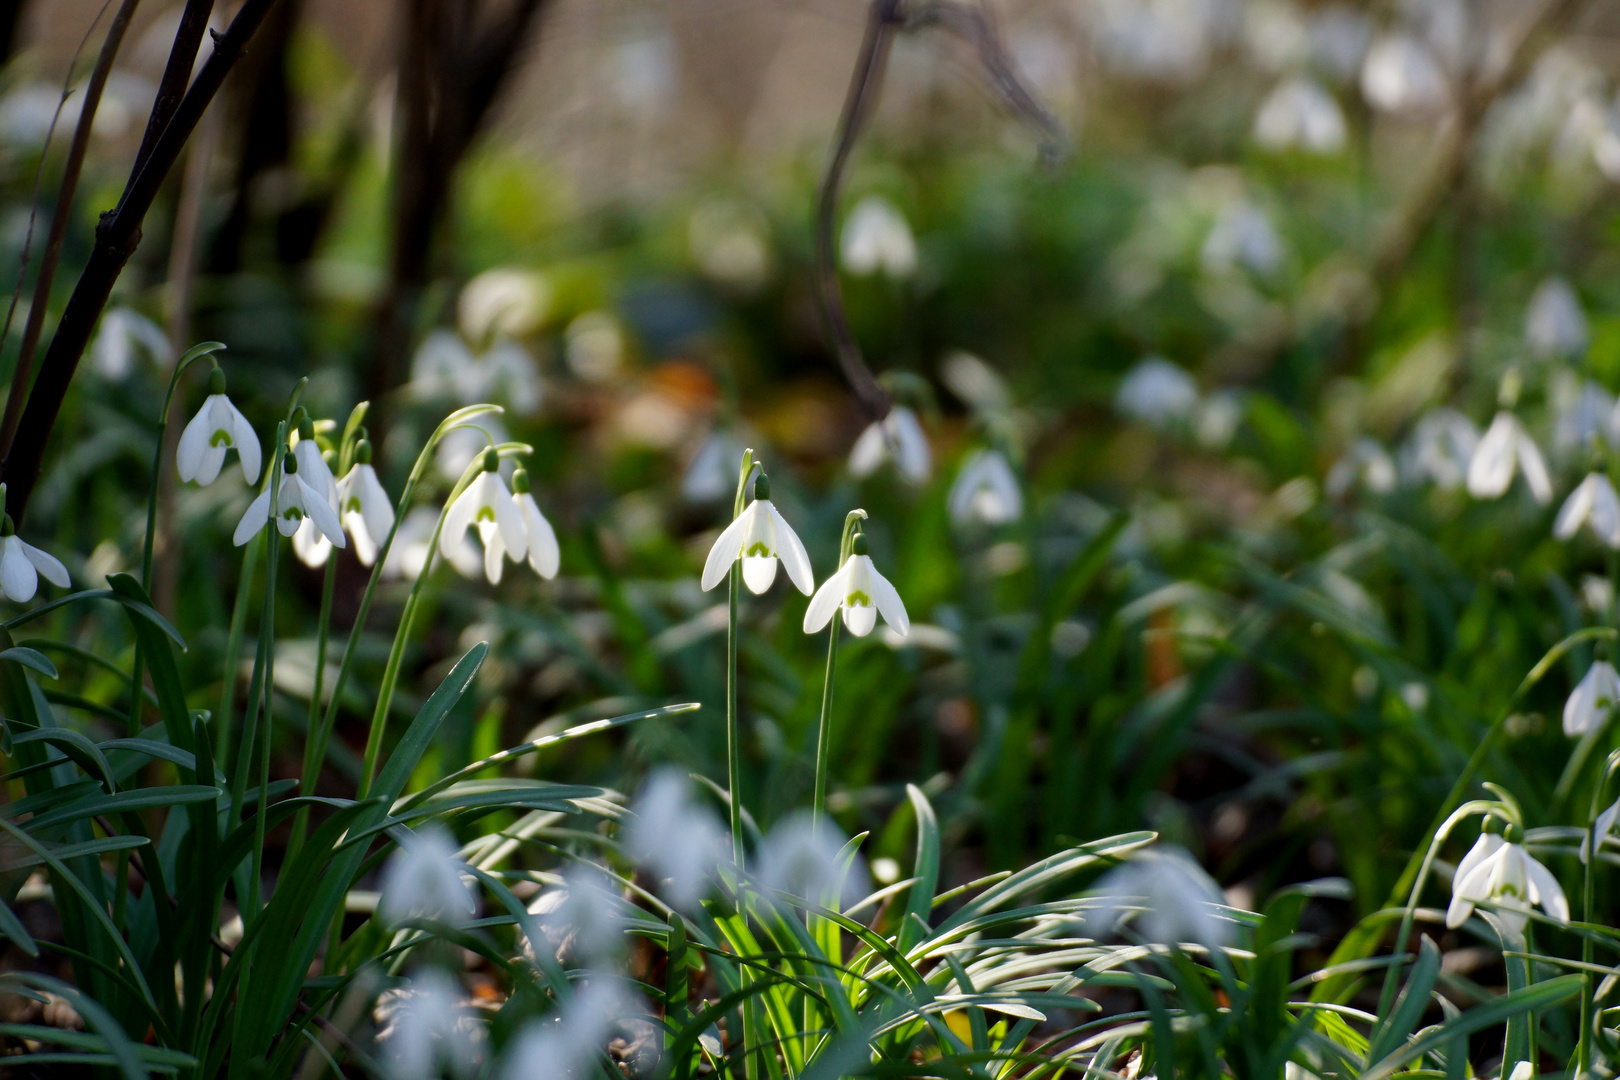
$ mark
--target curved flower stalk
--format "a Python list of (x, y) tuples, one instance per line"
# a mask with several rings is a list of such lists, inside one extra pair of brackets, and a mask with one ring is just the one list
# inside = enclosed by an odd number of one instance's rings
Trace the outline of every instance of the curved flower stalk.
[(1563, 731), (1567, 736), (1578, 737), (1598, 729), (1607, 719), (1614, 707), (1620, 703), (1620, 674), (1607, 660), (1597, 660), (1591, 666), (1567, 699), (1562, 716)]
[(1004, 454), (997, 450), (983, 448), (970, 456), (961, 468), (950, 492), (948, 503), (949, 514), (959, 526), (976, 520), (988, 525), (1006, 524), (1019, 519), (1023, 513), (1023, 500), (1017, 479)]
[(209, 376), (209, 393), (202, 406), (183, 431), (177, 450), (177, 470), (181, 481), (194, 481), (204, 486), (212, 483), (220, 474), (228, 449), (237, 450), (244, 478), (250, 485), (258, 480), (261, 466), (261, 449), (251, 425), (226, 395), (226, 376), (216, 364)]
[(903, 480), (914, 485), (926, 484), (932, 472), (932, 456), (928, 439), (915, 412), (906, 406), (895, 406), (883, 420), (870, 424), (856, 440), (849, 458), (849, 470), (855, 477), (864, 478), (876, 472), (886, 461), (893, 460), (896, 470)]
[(1503, 828), (1502, 843), (1472, 866), (1466, 876), (1459, 874), (1454, 878), (1453, 897), (1446, 914), (1446, 926), (1454, 929), (1461, 926), (1472, 914), (1476, 905), (1482, 902), (1495, 904), (1494, 914), (1505, 931), (1514, 936), (1522, 935), (1531, 908), (1539, 904), (1552, 919), (1567, 923), (1571, 917), (1567, 900), (1559, 883), (1549, 870), (1523, 849), (1523, 828), (1511, 823)]
[(31, 600), (37, 591), (39, 577), (43, 576), (54, 585), (67, 589), (71, 583), (66, 567), (52, 555), (23, 541), (15, 532), (15, 526), (9, 513), (0, 516), (0, 591), (10, 600), (21, 603)]
[(1592, 472), (1582, 481), (1565, 501), (1555, 520), (1553, 534), (1557, 539), (1566, 541), (1572, 538), (1582, 525), (1587, 525), (1604, 544), (1611, 548), (1620, 549), (1620, 500), (1608, 476), (1604, 473)]
[(438, 541), (439, 553), (448, 560), (471, 527), (476, 526), (485, 549), (485, 574), (492, 585), (501, 581), (503, 554), (517, 561), (523, 559), (528, 549), (523, 516), (499, 474), (500, 460), (498, 452), (492, 447), (484, 452), (480, 474), (449, 504)]
[(1521, 472), (1535, 500), (1546, 505), (1552, 498), (1551, 480), (1542, 454), (1521, 423), (1511, 412), (1504, 410), (1498, 413), (1489, 428), (1480, 440), (1470, 461), (1467, 476), (1467, 489), (1475, 498), (1492, 499), (1501, 497), (1508, 489), (1516, 472)]
[[(341, 550), (347, 545), (337, 514), (322, 492), (310, 486), (299, 472), (296, 456), (283, 457), (282, 468), (283, 474), (275, 510), (276, 526), (283, 536), (293, 537), (307, 516), (330, 543)], [(252, 502), (244, 513), (233, 536), (233, 544), (243, 546), (265, 526), (272, 514), (271, 487), (267, 485), (266, 489)]]
[(909, 632), (909, 619), (902, 600), (894, 586), (877, 570), (868, 553), (868, 542), (864, 533), (857, 533), (852, 537), (849, 557), (835, 574), (824, 581), (808, 606), (803, 623), (805, 633), (817, 633), (830, 621), (835, 611), (841, 614), (844, 625), (858, 637), (866, 636), (874, 628), (879, 613), (889, 626), (903, 637)]
[(754, 594), (763, 594), (773, 584), (779, 559), (794, 586), (806, 595), (812, 595), (814, 584), (808, 555), (797, 535), (771, 502), (769, 480), (761, 471), (754, 483), (754, 499), (717, 538), (707, 558), (701, 580), (703, 591), (711, 590), (722, 581), (733, 564), (741, 562), (743, 580)]

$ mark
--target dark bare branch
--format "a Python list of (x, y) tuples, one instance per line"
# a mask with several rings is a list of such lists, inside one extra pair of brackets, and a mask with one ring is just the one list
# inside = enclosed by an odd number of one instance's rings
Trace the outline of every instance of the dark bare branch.
[(143, 167), (158, 139), (170, 121), (187, 88), (201, 43), (214, 7), (214, 0), (187, 0), (176, 33), (142, 140), (130, 176), (131, 184)]

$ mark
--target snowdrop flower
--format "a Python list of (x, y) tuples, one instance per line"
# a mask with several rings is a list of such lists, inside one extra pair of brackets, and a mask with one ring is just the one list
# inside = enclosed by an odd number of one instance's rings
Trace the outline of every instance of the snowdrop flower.
[[(333, 546), (343, 550), (346, 545), (338, 515), (324, 493), (310, 486), (299, 472), (296, 455), (285, 455), (283, 459), (283, 475), (279, 494), (277, 527), (284, 536), (294, 536), (307, 516)], [(272, 488), (268, 484), (244, 513), (234, 533), (233, 544), (243, 546), (262, 529), (270, 518)]]
[(1504, 830), (1503, 843), (1491, 854), (1472, 867), (1467, 875), (1454, 877), (1453, 897), (1446, 914), (1446, 926), (1454, 929), (1461, 926), (1472, 914), (1477, 903), (1487, 902), (1499, 905), (1493, 913), (1506, 932), (1515, 937), (1521, 935), (1528, 920), (1526, 913), (1535, 905), (1540, 905), (1549, 917), (1565, 923), (1569, 921), (1569, 908), (1560, 884), (1548, 869), (1526, 852), (1522, 845), (1523, 830), (1515, 824), (1508, 824)]
[(1159, 356), (1149, 356), (1132, 367), (1122, 380), (1115, 397), (1115, 406), (1122, 414), (1155, 427), (1161, 427), (1191, 417), (1199, 403), (1200, 397), (1197, 385), (1190, 374), (1177, 365)]
[(643, 785), (631, 807), (632, 818), (627, 835), (627, 850), (642, 868), (666, 883), (664, 891), (673, 907), (691, 911), (709, 890), (710, 874), (718, 864), (731, 858), (727, 832), (711, 811), (690, 801), (690, 784), (684, 773), (673, 767), (664, 767), (653, 774)]
[[(418, 506), (407, 513), (400, 523), (384, 563), (383, 572), (386, 578), (404, 577), (414, 580), (425, 570), (431, 551), (433, 535), (438, 525), (439, 513), (430, 507)], [(470, 537), (463, 536), (449, 557), (450, 564), (464, 577), (471, 579), (478, 577), (483, 571), (483, 557)]]
[(395, 519), (394, 508), (371, 463), (373, 450), (369, 439), (361, 438), (355, 446), (355, 462), (338, 486), (338, 502), (341, 522), (355, 544), (355, 551), (362, 564), (368, 567), (374, 564), (380, 547), (393, 527)]
[(70, 578), (64, 565), (52, 555), (23, 541), (16, 535), (13, 520), (8, 513), (0, 517), (0, 591), (10, 600), (21, 603), (32, 599), (37, 590), (38, 576), (42, 575), (53, 584), (63, 588), (70, 587)]
[(299, 408), (301, 415), (296, 426), (297, 441), (292, 445), (292, 453), (297, 462), (297, 471), (309, 487), (324, 494), (335, 512), (338, 507), (338, 496), (336, 482), (315, 438), (314, 422)]
[(544, 277), (535, 272), (506, 268), (495, 268), (476, 275), (463, 288), (458, 301), (458, 320), (464, 333), (473, 341), (482, 341), (494, 334), (520, 338), (538, 329), (550, 308), (552, 290)]
[(164, 332), (151, 320), (126, 307), (109, 310), (102, 318), (100, 330), (93, 346), (92, 359), (97, 372), (109, 380), (120, 381), (127, 377), (134, 366), (136, 345), (143, 347), (153, 359), (167, 360), (173, 353), (172, 346)]
[[(560, 563), (560, 550), (554, 530), (539, 509), (530, 491), (527, 471), (520, 468), (513, 473), (513, 499), (521, 518), (525, 540), (527, 558), (532, 569), (543, 578), (548, 580), (556, 576)], [(507, 553), (502, 531), (498, 528), (480, 527), (486, 546), (486, 572), (491, 584), (498, 584), (501, 578), (501, 557)]]
[(320, 568), (326, 564), (333, 546), (315, 525), (312, 518), (305, 516), (298, 526), (292, 537), (292, 548), (297, 558), (305, 565), (313, 569)]
[(1394, 488), (1397, 477), (1394, 461), (1383, 447), (1372, 439), (1363, 437), (1357, 440), (1346, 454), (1336, 462), (1327, 475), (1325, 487), (1328, 494), (1336, 498), (1345, 495), (1358, 481), (1374, 494), (1386, 494)]
[(794, 586), (806, 595), (813, 593), (813, 577), (807, 553), (797, 535), (771, 502), (769, 481), (762, 471), (755, 480), (753, 501), (717, 538), (707, 558), (701, 580), (703, 591), (711, 590), (724, 579), (735, 561), (741, 559), (743, 580), (752, 592), (762, 595), (774, 581), (779, 558)]
[(1267, 98), (1257, 114), (1254, 126), (1254, 137), (1262, 146), (1275, 150), (1297, 148), (1320, 154), (1334, 154), (1343, 149), (1346, 141), (1346, 123), (1337, 101), (1313, 81), (1302, 77), (1295, 77), (1280, 84)]
[(919, 485), (927, 481), (931, 472), (932, 457), (928, 439), (914, 411), (904, 406), (895, 406), (884, 419), (868, 426), (854, 443), (849, 460), (851, 474), (863, 478), (870, 475), (892, 456), (898, 473), (908, 482)]
[(202, 406), (183, 431), (177, 450), (177, 469), (181, 481), (195, 481), (205, 487), (219, 476), (228, 448), (237, 450), (244, 478), (250, 485), (258, 480), (261, 461), (260, 447), (255, 433), (247, 421), (226, 395), (226, 379), (223, 371), (216, 366), (209, 376), (209, 394)]
[(1620, 701), (1620, 677), (1613, 665), (1604, 660), (1596, 660), (1568, 698), (1563, 713), (1563, 731), (1569, 737), (1579, 737), (1597, 729), (1608, 719), (1610, 712)]
[(1605, 474), (1595, 472), (1588, 475), (1566, 500), (1556, 517), (1553, 531), (1556, 539), (1569, 541), (1583, 524), (1587, 524), (1603, 543), (1612, 548), (1620, 549), (1620, 500), (1610, 480)]
[(981, 358), (962, 350), (954, 350), (943, 359), (940, 366), (940, 375), (945, 384), (957, 398), (980, 413), (992, 414), (1006, 410), (1011, 405), (1011, 394), (1001, 376)]
[[(1617, 821), (1620, 821), (1620, 800), (1618, 800), (1600, 813), (1593, 823), (1593, 828), (1599, 849), (1614, 831)], [(1579, 854), (1580, 859), (1583, 864), (1589, 861), (1592, 835), (1583, 836)]]
[(1311, 19), (1308, 31), (1316, 61), (1339, 80), (1346, 81), (1352, 79), (1359, 70), (1372, 37), (1372, 22), (1365, 13), (1343, 5), (1334, 4), (1319, 10)]
[(413, 919), (427, 920), (460, 926), (471, 920), (477, 913), (477, 898), (462, 878), (463, 861), (459, 858), (459, 850), (450, 834), (435, 825), (412, 834), (412, 839), (401, 844), (384, 867), (382, 889), (376, 915), (384, 925), (391, 926)]
[(1403, 454), (1403, 468), (1413, 480), (1430, 480), (1443, 489), (1450, 490), (1462, 486), (1466, 479), (1470, 463), (1479, 442), (1479, 433), (1473, 423), (1456, 410), (1442, 407), (1427, 414), (1419, 420)]
[(594, 1064), (606, 1039), (617, 1021), (639, 1011), (623, 992), (607, 982), (607, 977), (598, 975), (586, 983), (561, 1010), (560, 1021), (533, 1021), (521, 1030), (508, 1049), (498, 1074), (499, 1080), (574, 1080), (595, 1074)]
[[(532, 914), (540, 915), (548, 928), (547, 935), (554, 941), (565, 942), (567, 951), (590, 962), (610, 960), (624, 952), (626, 923), (622, 910), (623, 904), (607, 876), (597, 867), (587, 864), (572, 866), (565, 874), (563, 887), (547, 890), (529, 909)], [(559, 953), (566, 947), (559, 945)]]
[(723, 431), (715, 431), (706, 438), (690, 461), (681, 481), (682, 495), (691, 502), (701, 503), (717, 501), (733, 492), (736, 479), (736, 466), (745, 448), (740, 441)]
[(499, 455), (493, 447), (485, 451), (482, 471), (450, 507), (439, 542), (440, 554), (448, 560), (464, 539), (469, 528), (476, 525), (485, 550), (484, 567), (487, 578), (493, 584), (500, 583), (503, 555), (519, 562), (526, 555), (527, 547), (523, 516), (499, 474)]
[(1238, 200), (1228, 205), (1220, 214), (1206, 239), (1201, 252), (1201, 262), (1206, 270), (1219, 273), (1239, 264), (1254, 274), (1269, 274), (1281, 264), (1284, 254), (1282, 243), (1265, 211), (1244, 200)]
[(856, 205), (846, 222), (842, 233), (841, 246), (843, 266), (848, 272), (864, 276), (880, 271), (893, 278), (908, 278), (916, 269), (917, 253), (914, 239), (906, 219), (890, 202), (879, 196), (868, 196)]
[(1405, 34), (1394, 34), (1379, 38), (1366, 53), (1361, 74), (1361, 90), (1369, 104), (1383, 111), (1394, 112), (1431, 108), (1442, 104), (1448, 96), (1446, 80), (1431, 51), (1417, 39)]
[(825, 821), (818, 823), (809, 812), (799, 812), (788, 817), (773, 828), (765, 840), (758, 871), (759, 882), (765, 889), (787, 893), (814, 903), (822, 903), (835, 898), (841, 908), (865, 895), (867, 882), (864, 867), (857, 861), (846, 871), (840, 860), (844, 839), (832, 825)]
[(1516, 469), (1522, 472), (1534, 498), (1543, 505), (1552, 499), (1552, 486), (1543, 457), (1519, 420), (1511, 412), (1500, 411), (1478, 444), (1470, 462), (1467, 477), (1467, 490), (1476, 498), (1496, 499), (1508, 490)]
[(1578, 298), (1569, 283), (1561, 277), (1554, 276), (1543, 281), (1533, 294), (1527, 310), (1525, 325), (1525, 338), (1533, 353), (1543, 357), (1576, 357), (1585, 351), (1588, 343), (1588, 326)]
[(453, 331), (441, 329), (427, 335), (413, 359), (413, 379), (415, 392), (424, 397), (453, 399), (465, 404), (473, 404), (501, 397), (517, 412), (523, 414), (533, 412), (541, 403), (542, 387), (535, 361), (521, 346), (505, 338), (499, 339), (484, 355), (475, 356), (462, 338)]
[(1097, 938), (1115, 931), (1123, 920), (1140, 909), (1137, 930), (1144, 940), (1165, 945), (1193, 941), (1213, 948), (1225, 944), (1231, 934), (1231, 926), (1215, 909), (1224, 902), (1222, 892), (1208, 874), (1181, 848), (1162, 846), (1139, 853), (1124, 865), (1110, 871), (1097, 883), (1098, 894), (1103, 903), (1084, 919), (1088, 933)]
[(1615, 398), (1594, 381), (1588, 380), (1576, 390), (1571, 379), (1556, 378), (1550, 395), (1559, 407), (1555, 430), (1555, 446), (1563, 451), (1584, 452), (1596, 442), (1606, 446), (1614, 440)]
[(1483, 822), (1480, 836), (1457, 866), (1453, 876), (1454, 883), (1463, 880), (1481, 863), (1494, 854), (1504, 843), (1502, 836), (1503, 821), (1494, 815), (1487, 815)]
[(467, 1004), (467, 998), (450, 976), (438, 969), (431, 968), (411, 980), (408, 987), (387, 993), (387, 1001), (379, 1001), (379, 1011), (386, 1010), (386, 1025), (377, 1036), (387, 1055), (388, 1075), (394, 1080), (437, 1080), (447, 1068), (454, 1076), (470, 1076), (475, 1070), (479, 1052), (472, 1033), (477, 1019)]
[(853, 536), (852, 553), (840, 569), (822, 584), (808, 606), (803, 625), (805, 633), (816, 633), (826, 626), (835, 611), (841, 611), (845, 626), (858, 637), (864, 637), (874, 628), (878, 614), (882, 614), (885, 621), (902, 638), (909, 632), (909, 619), (901, 598), (891, 583), (877, 570), (868, 554), (868, 541), (863, 533)]
[(1023, 503), (1018, 483), (1004, 455), (999, 450), (979, 450), (971, 455), (960, 470), (949, 495), (948, 508), (952, 519), (961, 525), (976, 519), (990, 525), (1004, 524), (1022, 517)]

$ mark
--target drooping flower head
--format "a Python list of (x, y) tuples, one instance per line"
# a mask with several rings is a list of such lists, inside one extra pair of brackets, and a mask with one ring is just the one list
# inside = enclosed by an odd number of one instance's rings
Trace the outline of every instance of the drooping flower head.
[(1577, 294), (1565, 279), (1554, 275), (1543, 281), (1532, 296), (1526, 312), (1525, 327), (1525, 340), (1535, 354), (1541, 357), (1577, 357), (1586, 350), (1589, 337), (1588, 325)]
[(1007, 459), (999, 450), (985, 449), (976, 452), (963, 464), (949, 494), (948, 507), (952, 519), (960, 525), (977, 520), (989, 525), (1006, 524), (1022, 517), (1023, 501), (1018, 482)]
[(1453, 897), (1446, 914), (1446, 925), (1453, 929), (1461, 926), (1472, 914), (1476, 904), (1483, 901), (1497, 905), (1493, 913), (1507, 933), (1521, 935), (1528, 920), (1526, 913), (1539, 904), (1551, 918), (1568, 923), (1570, 915), (1566, 897), (1555, 876), (1523, 848), (1523, 828), (1512, 822), (1502, 827), (1502, 843), (1490, 854), (1471, 866), (1466, 876), (1459, 872), (1453, 879)]
[(1594, 471), (1579, 484), (1564, 503), (1555, 520), (1553, 532), (1558, 540), (1570, 540), (1583, 524), (1589, 525), (1593, 533), (1608, 547), (1620, 549), (1620, 499), (1607, 475)]
[(846, 868), (840, 858), (845, 840), (827, 820), (817, 821), (809, 812), (799, 812), (789, 816), (773, 828), (765, 840), (759, 860), (758, 879), (763, 888), (793, 895), (817, 904), (829, 902), (846, 907), (866, 893), (867, 879), (864, 865), (857, 860)]
[(21, 603), (32, 599), (37, 590), (38, 577), (42, 575), (53, 584), (65, 588), (70, 586), (70, 578), (64, 565), (50, 554), (23, 541), (15, 533), (15, 526), (10, 514), (0, 514), (0, 591), (10, 600)]
[(717, 865), (731, 857), (730, 843), (724, 827), (710, 810), (691, 801), (689, 780), (681, 771), (666, 766), (653, 774), (643, 785), (631, 806), (632, 818), (627, 832), (626, 849), (642, 868), (664, 883), (663, 889), (671, 905), (681, 910), (691, 911), (709, 890), (710, 879)]
[(1522, 472), (1535, 501), (1545, 504), (1552, 499), (1552, 487), (1544, 457), (1520, 421), (1510, 412), (1503, 410), (1498, 413), (1486, 433), (1480, 440), (1470, 461), (1467, 476), (1467, 489), (1475, 498), (1494, 499), (1506, 493), (1516, 471)]
[[(554, 530), (539, 509), (531, 492), (527, 471), (519, 467), (513, 474), (513, 499), (521, 518), (526, 545), (527, 559), (532, 569), (544, 579), (554, 578), (560, 566), (560, 550)], [(493, 551), (494, 555), (487, 555), (486, 570), (492, 583), (498, 583), (500, 579), (500, 556), (506, 552), (502, 532), (497, 528), (484, 532), (487, 553)]]
[(440, 554), (450, 560), (471, 526), (476, 526), (485, 549), (485, 571), (488, 579), (493, 585), (501, 580), (503, 554), (516, 562), (526, 557), (527, 543), (522, 515), (499, 473), (499, 454), (493, 447), (485, 451), (482, 471), (450, 507), (439, 541)]
[(394, 508), (371, 463), (373, 452), (372, 445), (363, 433), (356, 444), (354, 464), (338, 485), (338, 500), (341, 523), (354, 541), (357, 555), (364, 566), (372, 566), (395, 521)]
[[(276, 510), (276, 526), (283, 536), (292, 537), (308, 518), (330, 544), (340, 549), (346, 548), (346, 543), (336, 511), (322, 493), (311, 487), (300, 474), (296, 455), (285, 455), (282, 460), (283, 473)], [(254, 537), (270, 519), (272, 486), (268, 485), (244, 512), (233, 537), (233, 544), (241, 547)]]
[(1194, 942), (1218, 948), (1231, 938), (1232, 924), (1217, 911), (1224, 898), (1214, 880), (1181, 848), (1162, 846), (1141, 852), (1125, 864), (1105, 874), (1096, 887), (1102, 903), (1084, 919), (1087, 934), (1099, 938), (1115, 931), (1126, 917), (1140, 911), (1136, 931), (1147, 941), (1163, 944)]
[(1620, 674), (1607, 660), (1597, 660), (1591, 666), (1567, 699), (1562, 718), (1564, 732), (1567, 736), (1578, 737), (1597, 729), (1606, 721), (1614, 707), (1620, 703)]
[(215, 366), (209, 376), (209, 393), (202, 406), (183, 431), (177, 450), (177, 469), (181, 481), (195, 481), (205, 487), (218, 477), (229, 449), (237, 450), (245, 480), (251, 485), (258, 480), (261, 462), (261, 450), (255, 433), (245, 418), (226, 395), (226, 379), (223, 371)]
[(899, 475), (910, 484), (919, 485), (927, 481), (931, 473), (932, 457), (928, 439), (914, 411), (904, 406), (895, 406), (884, 419), (871, 424), (861, 434), (851, 450), (848, 467), (854, 476), (863, 478), (872, 474), (886, 461), (892, 458)]
[(379, 999), (377, 1012), (381, 1027), (377, 1039), (384, 1052), (390, 1080), (437, 1080), (446, 1069), (455, 1077), (471, 1076), (478, 1063), (479, 1047), (474, 1035), (478, 1021), (469, 996), (449, 975), (436, 968), (430, 968), (411, 979), (407, 986), (385, 992)]
[(840, 611), (845, 625), (857, 637), (866, 636), (874, 627), (879, 613), (896, 633), (905, 636), (909, 631), (909, 617), (897, 590), (876, 568), (868, 553), (868, 541), (864, 533), (857, 533), (852, 539), (851, 555), (840, 569), (823, 583), (808, 606), (803, 625), (805, 633), (816, 633), (826, 626), (835, 611)]
[(906, 219), (894, 205), (880, 196), (873, 195), (862, 199), (854, 208), (846, 222), (841, 237), (841, 251), (843, 268), (850, 273), (864, 276), (880, 271), (893, 279), (907, 278), (916, 270), (917, 258), (916, 243)]
[(743, 581), (754, 594), (763, 594), (774, 581), (778, 559), (783, 564), (793, 585), (806, 595), (813, 593), (813, 579), (808, 555), (795, 532), (771, 502), (769, 481), (763, 471), (755, 479), (753, 500), (717, 538), (707, 558), (701, 580), (701, 587), (707, 592), (724, 580), (733, 563), (741, 560)]
[(407, 920), (424, 919), (454, 925), (463, 925), (477, 913), (477, 898), (462, 878), (463, 864), (453, 837), (440, 827), (431, 827), (411, 834), (411, 839), (402, 843), (385, 866), (377, 914), (383, 924), (391, 926)]
[[(314, 422), (301, 405), (294, 413), (296, 441), (292, 448), (292, 457), (296, 462), (296, 470), (310, 489), (324, 493), (327, 504), (336, 512), (338, 508), (337, 486), (316, 440)], [(325, 566), (333, 546), (307, 514), (292, 537), (292, 549), (303, 564), (313, 568)]]

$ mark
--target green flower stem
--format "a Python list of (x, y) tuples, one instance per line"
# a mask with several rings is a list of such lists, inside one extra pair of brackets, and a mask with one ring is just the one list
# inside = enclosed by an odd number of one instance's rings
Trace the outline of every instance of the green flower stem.
[(229, 772), (231, 764), (231, 741), (236, 673), (240, 660), (253, 581), (266, 540), (262, 533), (253, 538), (245, 547), (237, 592), (234, 604), (225, 654), (219, 705), (217, 712), (218, 745), (217, 758), (221, 766)]
[[(448, 512), (455, 500), (477, 477), (483, 468), (482, 455), (470, 463), (446, 500), (429, 541), (426, 561), (408, 595), (380, 685), (367, 742), (361, 781), (357, 797), (362, 800), (368, 796), (373, 781), (389, 712), (403, 661), (403, 657), (430, 573)], [(503, 458), (531, 454), (532, 447), (519, 443), (504, 443), (493, 447)], [(378, 566), (380, 570), (383, 556), (380, 552)]]
[[(737, 657), (739, 645), (738, 632), (741, 569), (740, 560), (733, 560), (728, 577), (729, 603), (726, 666), (726, 722), (730, 823), (733, 841), (733, 861), (739, 869), (744, 865), (746, 856), (742, 823), (741, 777), (741, 757), (738, 706)], [(742, 455), (734, 504), (734, 520), (740, 517), (745, 507), (747, 486), (755, 467), (753, 451), (750, 447)]]
[[(819, 718), (812, 811), (812, 828), (818, 828), (824, 815), (830, 753), (831, 713), (834, 696), (837, 654), (841, 629), (841, 615), (835, 611), (829, 630), (823, 694)], [(860, 522), (868, 516), (863, 509), (854, 509), (846, 517), (841, 537), (838, 570), (842, 568), (850, 556), (854, 537)]]
[[(273, 724), (273, 693), (275, 591), (281, 545), (272, 537), (268, 541), (265, 595), (261, 613), (261, 672), (258, 678), (261, 694), (253, 697), (248, 725), (252, 725), (252, 712), (262, 709), (262, 732), (259, 751), (260, 777), (258, 800), (255, 812), (255, 841), (250, 873), (248, 910), (256, 920), (262, 909), (261, 883), (269, 793)], [(280, 514), (279, 498), (280, 480), (286, 449), (287, 424), (278, 425), (276, 449), (270, 472), (270, 503), (265, 532), (279, 528)]]

